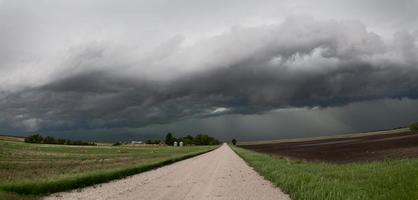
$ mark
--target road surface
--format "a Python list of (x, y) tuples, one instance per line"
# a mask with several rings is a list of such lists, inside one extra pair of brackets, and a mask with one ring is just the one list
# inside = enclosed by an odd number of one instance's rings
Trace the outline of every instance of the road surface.
[(135, 200), (139, 199), (150, 200), (180, 200), (184, 199), (189, 200), (246, 200), (286, 200), (290, 199), (289, 197), (260, 176), (239, 157), (228, 145), (225, 144), (214, 151), (150, 171), (146, 172), (123, 179), (102, 184), (95, 186), (73, 191), (53, 194), (45, 199), (108, 199)]

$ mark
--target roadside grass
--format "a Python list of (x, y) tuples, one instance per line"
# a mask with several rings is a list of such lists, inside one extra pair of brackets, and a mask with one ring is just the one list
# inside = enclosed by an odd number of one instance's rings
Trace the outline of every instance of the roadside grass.
[(281, 156), (264, 154), (230, 145), (234, 151), (239, 155), (252, 167), (261, 175), (290, 195), (293, 200), (336, 200), (340, 199), (361, 200), (380, 200), (384, 199), (391, 200), (397, 199), (408, 200), (414, 200), (418, 199), (418, 159), (394, 160), (389, 160), (380, 162), (341, 164), (334, 164), (293, 160)]
[(39, 200), (40, 198), (40, 196), (24, 195), (20, 195), (15, 193), (9, 192), (0, 191), (0, 199), (3, 200)]
[(216, 146), (198, 146), (177, 148), (173, 147), (141, 147), (123, 146), (113, 147), (109, 145), (93, 146), (78, 146), (35, 144), (30, 144), (19, 141), (0, 139), (0, 199), (36, 199), (41, 195), (88, 186), (121, 178), (156, 168), (206, 152), (216, 148)]

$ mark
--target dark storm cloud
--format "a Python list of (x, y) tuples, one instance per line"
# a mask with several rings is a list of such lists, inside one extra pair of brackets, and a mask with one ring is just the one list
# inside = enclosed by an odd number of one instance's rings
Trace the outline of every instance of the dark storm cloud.
[[(259, 47), (247, 46), (243, 53), (228, 61), (223, 62), (231, 65), (205, 69), (197, 72), (188, 73), (171, 80), (156, 80), (116, 74), (108, 70), (84, 70), (64, 77), (39, 87), (27, 89), (9, 95), (1, 100), (0, 105), (4, 112), (2, 121), (8, 121), (11, 127), (32, 130), (66, 129), (79, 128), (87, 129), (121, 127), (139, 127), (156, 123), (166, 123), (192, 117), (205, 117), (228, 113), (252, 114), (260, 113), (279, 108), (294, 107), (335, 106), (357, 101), (385, 98), (416, 98), (418, 94), (416, 46), (416, 35), (405, 32), (396, 34), (393, 46), (385, 45), (376, 34), (366, 32), (360, 24), (341, 24), (334, 22), (310, 22), (308, 29), (298, 29), (307, 23), (291, 20), (279, 26), (244, 29), (224, 34), (208, 41), (222, 43), (214, 49), (226, 54), (235, 53), (241, 46), (252, 43), (251, 39), (265, 39)], [(91, 58), (92, 52), (83, 51), (86, 55), (74, 57), (80, 59)], [(360, 30), (350, 30), (359, 33), (354, 39), (350, 38), (352, 33), (345, 33), (354, 27)], [(231, 38), (244, 37), (243, 44)]]
[[(220, 35), (202, 40), (190, 46), (178, 47), (181, 39), (175, 38), (157, 48), (144, 58), (127, 62), (123, 54), (128, 50), (121, 50), (106, 43), (75, 49), (62, 64), (66, 68), (53, 79), (44, 84), (5, 94), (0, 101), (1, 114), (0, 121), (11, 129), (32, 131), (39, 130), (60, 130), (129, 127), (143, 127), (151, 124), (166, 123), (192, 118), (201, 118), (226, 114), (252, 114), (263, 113), (280, 108), (299, 107), (318, 107), (338, 106), (353, 102), (387, 98), (418, 98), (418, 56), (418, 32), (405, 31), (395, 34), (393, 41), (384, 41), (379, 35), (368, 31), (364, 25), (358, 22), (346, 21), (317, 21), (302, 17), (295, 17), (287, 20), (281, 24), (248, 28), (237, 27)], [(163, 70), (147, 74), (158, 66)], [(188, 70), (187, 66), (194, 66), (193, 70)]]
[(381, 99), (379, 100), (365, 101), (352, 103), (339, 107), (329, 107), (320, 109), (300, 108), (282, 109), (271, 111), (261, 114), (246, 115), (238, 114), (222, 115), (206, 118), (192, 118), (165, 124), (156, 124), (138, 128), (118, 128), (100, 129), (57, 131), (50, 131), (46, 133), (60, 137), (99, 141), (124, 141), (154, 139), (160, 139), (164, 138), (167, 132), (172, 132), (176, 135), (182, 135), (202, 133), (208, 133), (215, 137), (225, 141), (230, 141), (233, 137), (241, 141), (248, 140), (265, 140), (285, 138), (308, 137), (359, 132), (363, 132), (386, 129), (402, 126), (406, 126), (416, 121), (418, 114), (418, 99)]

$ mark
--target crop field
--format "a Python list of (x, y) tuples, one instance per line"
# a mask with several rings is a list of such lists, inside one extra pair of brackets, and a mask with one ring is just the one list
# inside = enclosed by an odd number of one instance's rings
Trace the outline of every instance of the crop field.
[(379, 161), (366, 163), (350, 163), (340, 164), (321, 162), (315, 162), (300, 160), (290, 159), (286, 157), (272, 154), (261, 153), (237, 147), (233, 147), (234, 151), (238, 154), (261, 175), (290, 195), (293, 200), (344, 200), (348, 199), (353, 200), (391, 200), (395, 199), (410, 200), (414, 200), (418, 199), (418, 159), (408, 159)]
[(358, 199), (385, 199), (389, 200), (396, 199), (413, 200), (418, 199), (418, 133), (405, 130), (403, 131), (387, 132), (383, 134), (352, 134), (348, 137), (329, 137), (317, 139), (313, 138), (288, 142), (274, 142), (246, 144), (233, 148), (244, 160), (263, 176), (282, 189), (295, 200)]
[(0, 136), (0, 199), (35, 199), (44, 194), (71, 189), (82, 187), (115, 179), (120, 178), (158, 167), (214, 149), (216, 146), (170, 147), (148, 146), (112, 146), (103, 144), (96, 146), (74, 146), (24, 143), (22, 139), (11, 137)]
[(399, 159), (418, 158), (418, 134), (407, 130), (401, 129), (401, 131), (395, 131), (382, 134), (351, 134), (350, 137), (326, 137), (326, 138), (303, 140), (287, 142), (267, 143), (257, 143), (240, 145), (241, 147), (265, 153), (275, 154), (291, 158), (312, 161), (319, 161), (337, 163), (366, 162)]

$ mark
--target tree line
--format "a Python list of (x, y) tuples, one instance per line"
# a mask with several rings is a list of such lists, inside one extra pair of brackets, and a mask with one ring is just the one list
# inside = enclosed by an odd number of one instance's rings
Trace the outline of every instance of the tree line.
[(182, 137), (176, 137), (171, 133), (167, 133), (167, 134), (164, 141), (166, 145), (173, 145), (175, 141), (176, 142), (183, 142), (184, 145), (219, 145), (220, 143), (220, 141), (216, 139), (205, 134), (199, 134), (193, 137), (194, 136), (189, 135)]
[(416, 123), (413, 123), (409, 126), (410, 130), (414, 132), (418, 132), (418, 122), (414, 122)]
[(30, 143), (47, 144), (53, 144), (72, 145), (90, 145), (92, 146), (97, 145), (93, 142), (87, 142), (78, 140), (74, 141), (75, 140), (61, 139), (59, 138), (57, 139), (53, 137), (49, 136), (44, 137), (38, 134), (34, 134), (36, 135), (32, 135), (25, 137), (24, 142)]

